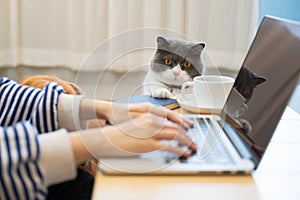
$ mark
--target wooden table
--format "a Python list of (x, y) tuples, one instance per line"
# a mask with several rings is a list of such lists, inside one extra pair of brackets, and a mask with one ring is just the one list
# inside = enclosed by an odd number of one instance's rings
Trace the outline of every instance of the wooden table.
[(258, 169), (249, 176), (105, 176), (99, 171), (96, 177), (93, 194), (93, 199), (112, 200), (141, 200), (154, 200), (199, 199), (216, 199), (220, 200), (231, 199), (247, 199), (251, 200), (260, 199), (284, 199), (288, 200), (295, 199), (300, 199), (300, 115), (288, 107), (283, 116), (272, 140)]

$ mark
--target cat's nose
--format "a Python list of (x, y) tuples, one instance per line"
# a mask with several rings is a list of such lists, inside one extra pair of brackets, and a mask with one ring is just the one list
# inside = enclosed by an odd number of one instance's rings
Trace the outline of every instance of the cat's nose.
[(181, 72), (173, 71), (174, 76), (178, 76), (180, 73)]

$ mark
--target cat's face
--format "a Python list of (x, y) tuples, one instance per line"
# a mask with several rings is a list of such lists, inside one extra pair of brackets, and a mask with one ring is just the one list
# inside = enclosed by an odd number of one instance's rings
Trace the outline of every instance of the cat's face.
[(241, 69), (241, 70), (233, 87), (234, 87), (246, 98), (246, 102), (248, 102), (251, 98), (254, 90), (256, 86), (266, 81), (266, 80), (264, 77), (256, 75), (256, 74), (252, 72), (245, 66)]
[(161, 37), (157, 37), (157, 49), (151, 61), (151, 70), (160, 78), (162, 82), (169, 84), (176, 85), (182, 85), (185, 81), (190, 81), (196, 76), (202, 75), (204, 68), (203, 62), (201, 58), (201, 53), (204, 47), (204, 43), (194, 43), (180, 40), (168, 39)]

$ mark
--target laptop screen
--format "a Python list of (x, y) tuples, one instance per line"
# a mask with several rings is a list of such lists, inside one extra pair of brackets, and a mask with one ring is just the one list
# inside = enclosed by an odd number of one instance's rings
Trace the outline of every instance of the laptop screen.
[(298, 23), (270, 17), (264, 17), (259, 29), (235, 81), (233, 88), (229, 95), (225, 106), (223, 110), (227, 115), (226, 121), (232, 124), (237, 128), (240, 135), (249, 146), (258, 163), (261, 159), (270, 141), (278, 123), (285, 109), (289, 99), (298, 81), (300, 68), (300, 24)]

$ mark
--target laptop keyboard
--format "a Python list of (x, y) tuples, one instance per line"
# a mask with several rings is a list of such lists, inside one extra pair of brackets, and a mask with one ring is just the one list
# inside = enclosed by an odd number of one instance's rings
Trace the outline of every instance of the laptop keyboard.
[(233, 164), (234, 162), (220, 136), (220, 133), (213, 123), (210, 118), (191, 118), (190, 120), (194, 121), (195, 123), (194, 127), (189, 130), (188, 134), (192, 140), (197, 144), (198, 150), (195, 154), (186, 159), (181, 159), (181, 163), (189, 163), (210, 164), (214, 163), (215, 164)]

